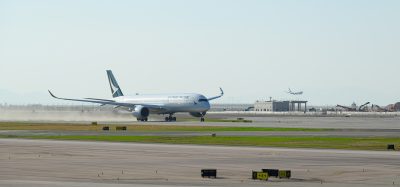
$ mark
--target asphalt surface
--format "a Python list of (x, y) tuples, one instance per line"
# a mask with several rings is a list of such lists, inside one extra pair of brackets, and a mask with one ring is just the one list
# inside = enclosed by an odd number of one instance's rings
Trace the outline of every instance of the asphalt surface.
[[(125, 143), (91, 142), (69, 141), (33, 140), (6, 139), (0, 139), (0, 186), (26, 187), (47, 186), (67, 187), (76, 186), (92, 187), (119, 186), (144, 186), (148, 187), (159, 186), (302, 186), (350, 186), (354, 187), (363, 186), (396, 186), (400, 184), (400, 152), (394, 151), (355, 151), (333, 150), (293, 149), (242, 147), (177, 145)], [(254, 181), (250, 179), (252, 170), (259, 170), (263, 168), (291, 169), (292, 173), (292, 179), (277, 179), (273, 178), (269, 181)], [(202, 179), (199, 171), (204, 168), (218, 168), (218, 179)]]
[(30, 136), (63, 136), (67, 135), (76, 136), (74, 135), (83, 136), (81, 135), (95, 136), (99, 135), (106, 136), (210, 136), (215, 133), (218, 136), (316, 136), (339, 137), (400, 137), (400, 130), (396, 129), (392, 130), (385, 130), (377, 129), (379, 130), (365, 129), (341, 129), (343, 130), (309, 132), (305, 131), (238, 131), (196, 132), (190, 132), (180, 131), (172, 132), (168, 131), (158, 132), (151, 132), (129, 131), (59, 131), (37, 130), (0, 130), (0, 135)]
[[(322, 116), (300, 115), (302, 114), (292, 115), (289, 113), (280, 115), (266, 114), (223, 112), (209, 113), (206, 115), (206, 119), (231, 119), (243, 118), (254, 121), (251, 123), (241, 123), (237, 122), (233, 123), (225, 122), (210, 122), (202, 123), (198, 121), (166, 122), (162, 121), (164, 116), (152, 115), (149, 122), (137, 122), (135, 118), (131, 115), (119, 115), (108, 112), (98, 113), (94, 112), (90, 113), (70, 112), (55, 111), (51, 112), (35, 111), (37, 112), (27, 112), (5, 111), (0, 116), (0, 121), (14, 121), (37, 122), (79, 123), (88, 123), (95, 121), (100, 123), (119, 124), (138, 124), (175, 125), (189, 125), (196, 126), (200, 125), (205, 126), (237, 126), (270, 127), (290, 127), (313, 128), (325, 128), (348, 129), (400, 129), (400, 114), (396, 113), (391, 114), (391, 113), (379, 115), (374, 114), (368, 115), (368, 113), (360, 113), (364, 116), (358, 116), (344, 117), (343, 115), (335, 116)], [(175, 116), (179, 119), (190, 118), (189, 114), (178, 114)], [(192, 120), (196, 120), (194, 117)]]

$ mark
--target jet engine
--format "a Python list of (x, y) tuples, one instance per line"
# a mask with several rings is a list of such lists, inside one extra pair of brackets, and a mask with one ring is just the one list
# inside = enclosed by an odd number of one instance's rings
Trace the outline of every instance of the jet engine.
[(205, 112), (201, 112), (203, 113), (199, 112), (190, 112), (189, 114), (194, 117), (202, 117), (207, 113)]
[(147, 108), (143, 106), (139, 105), (135, 107), (132, 113), (132, 115), (140, 119), (143, 119), (148, 117), (150, 112), (148, 108)]

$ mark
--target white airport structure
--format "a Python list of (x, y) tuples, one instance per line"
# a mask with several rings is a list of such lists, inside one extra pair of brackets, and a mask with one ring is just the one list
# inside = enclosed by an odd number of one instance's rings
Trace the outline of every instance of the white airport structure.
[[(282, 101), (271, 100), (267, 101), (256, 101), (254, 105), (254, 111), (261, 111), (280, 112), (298, 111), (302, 111), (306, 112), (307, 110), (307, 102), (309, 101), (301, 101), (297, 100), (289, 101)], [(304, 104), (304, 107), (301, 106)], [(296, 106), (297, 104), (297, 108)]]

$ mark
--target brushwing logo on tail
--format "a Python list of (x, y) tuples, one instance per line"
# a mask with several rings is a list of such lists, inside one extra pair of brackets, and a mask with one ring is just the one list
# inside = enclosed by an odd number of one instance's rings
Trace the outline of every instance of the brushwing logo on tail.
[(114, 81), (110, 78), (112, 77), (109, 77), (110, 84), (113, 96), (115, 94), (119, 91), (119, 87), (115, 85)]
[(112, 95), (115, 99), (115, 97), (123, 96), (123, 94), (114, 76), (113, 75), (112, 71), (108, 70), (107, 72), (109, 81), (112, 94)]

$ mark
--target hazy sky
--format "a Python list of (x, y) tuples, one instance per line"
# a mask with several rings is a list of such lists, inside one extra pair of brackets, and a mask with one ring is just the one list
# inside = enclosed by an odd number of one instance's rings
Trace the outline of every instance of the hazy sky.
[(198, 92), (210, 96), (217, 95), (219, 86), (223, 87), (226, 93), (225, 97), (216, 102), (252, 102), (257, 99), (272, 97), (278, 99), (293, 98), (284, 92), (290, 87), (295, 90), (301, 90), (305, 92), (301, 99), (308, 99), (311, 104), (350, 104), (354, 101), (359, 103), (368, 101), (382, 105), (400, 101), (399, 71), (400, 67), (400, 1), (335, 0), (329, 1), (244, 0), (240, 1), (228, 0), (183, 0), (101, 1), (97, 0), (89, 1), (62, 0), (36, 1), (0, 0), (0, 102), (47, 103), (61, 103), (47, 96), (47, 88), (59, 96), (80, 98), (85, 97), (107, 98), (111, 96), (105, 70), (112, 69), (125, 94), (148, 93)]

